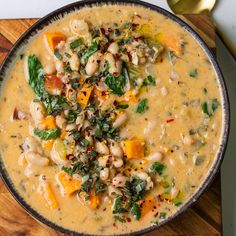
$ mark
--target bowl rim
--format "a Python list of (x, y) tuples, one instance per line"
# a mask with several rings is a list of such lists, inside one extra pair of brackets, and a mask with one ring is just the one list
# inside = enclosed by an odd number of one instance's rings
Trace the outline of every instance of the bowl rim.
[[(38, 31), (49, 25), (53, 21), (63, 18), (65, 14), (71, 13), (77, 10), (79, 10), (85, 7), (89, 7), (105, 5), (132, 5), (141, 6), (152, 10), (167, 17), (176, 23), (193, 37), (208, 57), (215, 71), (220, 86), (223, 105), (222, 103), (224, 119), (222, 131), (221, 143), (214, 163), (209, 171), (208, 175), (201, 185), (188, 201), (172, 215), (156, 225), (151, 225), (143, 229), (137, 231), (116, 235), (125, 236), (123, 235), (131, 236), (140, 235), (152, 231), (173, 220), (191, 206), (202, 194), (212, 182), (218, 172), (224, 156), (226, 149), (229, 136), (230, 126), (230, 106), (226, 84), (219, 66), (213, 54), (207, 45), (195, 30), (177, 16), (166, 10), (156, 5), (146, 2), (134, 0), (83, 0), (66, 5), (48, 14), (40, 19), (29, 28), (16, 42), (5, 58), (0, 68), (0, 87), (2, 87), (2, 82), (7, 79), (6, 73), (10, 64), (16, 55), (17, 51), (21, 49), (28, 41), (38, 33)], [(35, 210), (23, 199), (15, 188), (8, 174), (3, 162), (2, 157), (0, 157), (0, 174), (1, 178), (11, 194), (14, 198), (26, 211), (29, 214), (34, 218), (52, 228), (66, 234), (79, 236), (90, 235), (96, 235), (94, 234), (89, 234), (75, 231), (62, 227), (46, 218)]]

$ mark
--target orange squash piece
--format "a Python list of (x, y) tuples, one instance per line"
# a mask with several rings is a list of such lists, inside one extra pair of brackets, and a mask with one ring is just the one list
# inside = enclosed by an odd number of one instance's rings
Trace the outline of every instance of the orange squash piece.
[(52, 146), (54, 142), (54, 140), (42, 140), (42, 146), (44, 149), (51, 150)]
[(78, 91), (77, 96), (77, 102), (83, 106), (86, 106), (88, 103), (92, 92), (94, 87), (90, 85), (86, 84), (84, 84), (81, 89), (82, 90)]
[(56, 126), (55, 117), (51, 116), (47, 116), (42, 123), (44, 124), (46, 129), (52, 129), (56, 128)]
[(65, 194), (70, 196), (71, 195), (75, 192), (79, 190), (81, 186), (81, 181), (73, 178), (64, 172), (61, 172), (57, 174), (57, 180), (60, 186)]
[(40, 184), (40, 192), (44, 198), (46, 202), (47, 207), (51, 208), (49, 209), (54, 209), (58, 207), (58, 203), (54, 194), (51, 186), (50, 183), (46, 182)]
[(182, 50), (181, 41), (179, 37), (175, 34), (170, 34), (168, 35), (164, 35), (163, 38), (162, 43), (168, 48), (174, 51), (177, 55), (181, 55), (182, 54)]
[(45, 35), (45, 40), (49, 49), (50, 49), (50, 51), (54, 53), (54, 51), (59, 42), (64, 41), (66, 40), (66, 36), (62, 33), (58, 32), (46, 32)]
[(123, 142), (124, 148), (125, 154), (126, 152), (127, 159), (134, 159), (143, 158), (144, 156), (144, 142), (138, 139), (134, 139), (130, 140), (127, 140)]
[(143, 217), (147, 214), (153, 210), (156, 204), (156, 200), (154, 196), (147, 196), (142, 203), (141, 214), (142, 218)]
[(62, 89), (64, 87), (64, 83), (55, 75), (46, 75), (45, 84), (46, 89)]

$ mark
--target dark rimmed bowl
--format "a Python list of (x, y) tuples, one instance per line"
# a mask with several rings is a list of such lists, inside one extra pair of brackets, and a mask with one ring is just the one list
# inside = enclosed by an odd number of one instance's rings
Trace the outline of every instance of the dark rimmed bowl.
[[(63, 7), (49, 14), (38, 21), (23, 34), (11, 50), (2, 64), (0, 70), (0, 88), (7, 77), (7, 72), (22, 48), (24, 48), (31, 39), (34, 36), (42, 29), (54, 21), (62, 17), (66, 14), (80, 9), (84, 7), (92, 7), (93, 5), (112, 4), (118, 4), (123, 5), (132, 4), (145, 7), (155, 11), (167, 17), (178, 24), (194, 38), (207, 55), (217, 75), (222, 95), (222, 104), (224, 116), (224, 124), (221, 141), (218, 153), (214, 164), (210, 170), (205, 180), (197, 191), (175, 214), (156, 225), (151, 226), (142, 230), (127, 234), (121, 234), (124, 235), (141, 235), (156, 229), (161, 226), (171, 221), (183, 212), (195, 202), (211, 183), (219, 170), (226, 148), (229, 134), (230, 116), (230, 110), (229, 101), (224, 79), (220, 70), (219, 66), (210, 50), (206, 44), (196, 32), (188, 25), (180, 19), (171, 13), (157, 6), (145, 2), (134, 0), (123, 0), (119, 1), (115, 0), (111, 0), (107, 1), (103, 0), (86, 0), (84, 1), (76, 2)], [(32, 208), (19, 194), (15, 188), (5, 168), (2, 158), (0, 158), (0, 171), (2, 179), (8, 189), (19, 204), (32, 216), (43, 223), (57, 230), (70, 235), (84, 235), (86, 234), (71, 231), (60, 226), (52, 222), (45, 218)]]

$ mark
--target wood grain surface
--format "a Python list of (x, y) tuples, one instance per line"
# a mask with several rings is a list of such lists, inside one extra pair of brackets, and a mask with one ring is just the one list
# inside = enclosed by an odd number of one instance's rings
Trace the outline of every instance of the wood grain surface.
[[(211, 186), (190, 209), (186, 211), (170, 223), (160, 228), (153, 232), (146, 234), (146, 236), (194, 236), (207, 236), (222, 235), (221, 203), (220, 173)], [(0, 180), (0, 236), (49, 236), (64, 235), (40, 223), (27, 214), (15, 201)], [(25, 30), (29, 28), (37, 19), (18, 19), (14, 20), (0, 20), (0, 64), (3, 60), (12, 46)], [(186, 15), (180, 17), (192, 26), (203, 38), (213, 51), (215, 50), (215, 32), (214, 25), (207, 16), (201, 15)]]

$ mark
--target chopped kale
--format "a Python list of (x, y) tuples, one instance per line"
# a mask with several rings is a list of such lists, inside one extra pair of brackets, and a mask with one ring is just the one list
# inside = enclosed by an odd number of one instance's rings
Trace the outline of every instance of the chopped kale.
[(70, 48), (73, 49), (77, 48), (78, 47), (82, 44), (82, 39), (80, 38), (78, 39), (77, 39), (70, 43)]
[(131, 213), (137, 221), (138, 220), (139, 220), (141, 216), (141, 212), (140, 207), (136, 204), (138, 203), (133, 203), (132, 207), (131, 208)]
[(57, 59), (62, 60), (63, 58), (61, 54), (58, 50), (56, 50), (54, 51), (54, 55), (55, 55)]
[(144, 99), (140, 101), (136, 109), (136, 113), (141, 113), (139, 114), (145, 113), (148, 109), (149, 108), (148, 105), (148, 100), (146, 99)]
[(146, 86), (144, 87), (149, 86), (155, 86), (156, 85), (156, 81), (155, 78), (150, 75), (148, 75), (144, 80), (142, 86)]
[(165, 168), (165, 165), (159, 162), (154, 162), (151, 167), (152, 168), (150, 168), (153, 173), (157, 174), (162, 175), (163, 172)]
[(219, 106), (220, 104), (217, 99), (213, 99), (208, 102), (203, 102), (202, 105), (202, 111), (210, 117), (212, 117), (214, 114), (216, 110)]
[(121, 196), (117, 196), (114, 201), (113, 208), (113, 214), (127, 213), (129, 211), (125, 208), (123, 207), (125, 206), (123, 206), (121, 198), (122, 198)]
[(53, 128), (55, 129), (46, 130), (42, 130), (36, 129), (34, 130), (34, 134), (40, 138), (40, 139), (45, 140), (56, 139), (60, 134), (60, 129), (58, 128)]
[(89, 47), (88, 48), (82, 56), (82, 60), (84, 63), (88, 63), (87, 62), (90, 56), (94, 54), (98, 49), (98, 44), (95, 42)]
[(192, 69), (189, 71), (189, 76), (193, 78), (195, 78), (198, 74), (198, 72), (196, 68)]
[(126, 220), (125, 219), (120, 217), (121, 216), (116, 215), (115, 214), (114, 219), (122, 223), (126, 223)]

